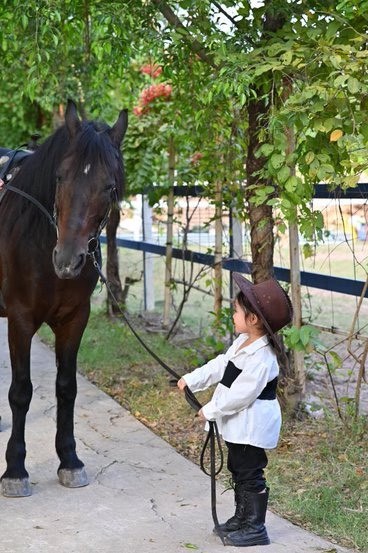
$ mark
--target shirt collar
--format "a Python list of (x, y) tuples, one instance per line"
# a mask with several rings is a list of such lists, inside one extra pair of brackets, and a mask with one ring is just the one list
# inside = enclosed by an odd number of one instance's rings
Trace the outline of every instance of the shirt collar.
[[(238, 354), (245, 352), (248, 354), (252, 354), (254, 353), (263, 347), (269, 344), (269, 340), (267, 335), (263, 335), (249, 345), (244, 347), (240, 350), (239, 349)], [(247, 334), (242, 334), (238, 337), (241, 338), (240, 343), (242, 343), (247, 338)]]

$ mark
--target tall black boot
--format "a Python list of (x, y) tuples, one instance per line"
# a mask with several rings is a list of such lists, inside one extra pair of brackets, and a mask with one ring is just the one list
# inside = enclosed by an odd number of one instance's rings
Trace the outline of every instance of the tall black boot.
[(234, 487), (236, 509), (235, 510), (235, 514), (224, 523), (221, 524), (213, 529), (214, 533), (219, 534), (219, 531), (221, 531), (222, 535), (241, 529), (245, 522), (246, 512), (246, 492), (243, 481), (235, 484), (235, 489)]
[(269, 493), (269, 489), (267, 487), (265, 493), (258, 493), (246, 492), (246, 519), (241, 529), (228, 533), (225, 537), (225, 544), (240, 547), (260, 545), (268, 545), (270, 542), (265, 526), (265, 520)]

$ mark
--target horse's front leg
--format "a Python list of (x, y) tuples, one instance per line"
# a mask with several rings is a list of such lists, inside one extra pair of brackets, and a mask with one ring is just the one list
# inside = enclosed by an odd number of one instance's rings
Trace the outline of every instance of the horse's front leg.
[(35, 329), (18, 315), (15, 319), (8, 317), (8, 338), (12, 370), (12, 379), (8, 395), (9, 403), (12, 413), (12, 432), (7, 445), (6, 454), (7, 469), (1, 478), (2, 495), (9, 497), (22, 497), (31, 495), (31, 487), (29, 481), (28, 473), (25, 468), (26, 447), (25, 442), (25, 422), (33, 392), (30, 376), (30, 352), (32, 339)]
[(77, 383), (76, 376), (78, 351), (83, 332), (88, 320), (89, 308), (88, 312), (78, 312), (78, 318), (67, 324), (54, 329), (56, 339), (55, 344), (57, 371), (56, 386), (57, 408), (57, 430), (55, 444), (60, 463), (58, 470), (59, 483), (67, 487), (80, 487), (88, 485), (88, 479), (83, 463), (78, 457), (76, 451), (76, 444), (74, 436), (74, 408), (77, 391)]

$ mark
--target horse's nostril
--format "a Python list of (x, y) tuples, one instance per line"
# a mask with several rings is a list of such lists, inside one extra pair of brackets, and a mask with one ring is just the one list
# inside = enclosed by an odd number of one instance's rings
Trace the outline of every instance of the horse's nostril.
[(77, 259), (76, 263), (74, 266), (74, 270), (75, 272), (80, 271), (83, 266), (84, 266), (86, 257), (85, 254), (80, 254), (78, 258)]
[(73, 279), (78, 277), (82, 269), (85, 264), (86, 258), (86, 253), (74, 254), (64, 249), (59, 250), (56, 246), (52, 253), (52, 259), (55, 271), (58, 277), (62, 279)]

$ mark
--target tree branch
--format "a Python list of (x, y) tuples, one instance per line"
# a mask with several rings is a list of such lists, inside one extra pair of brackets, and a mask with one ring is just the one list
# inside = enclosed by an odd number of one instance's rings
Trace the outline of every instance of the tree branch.
[(215, 6), (217, 10), (225, 16), (234, 26), (238, 27), (238, 23), (237, 22), (230, 14), (226, 12), (218, 2), (214, 1), (210, 2)]
[(189, 31), (184, 25), (179, 18), (173, 11), (169, 5), (161, 0), (152, 0), (152, 2), (158, 9), (171, 26), (182, 31), (183, 39), (188, 44), (191, 49), (202, 61), (206, 63), (212, 67), (217, 68), (212, 55), (207, 52), (205, 48), (197, 39), (193, 38)]

